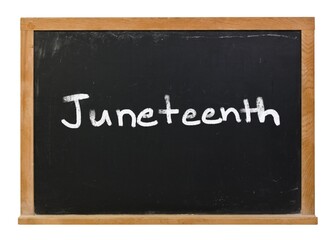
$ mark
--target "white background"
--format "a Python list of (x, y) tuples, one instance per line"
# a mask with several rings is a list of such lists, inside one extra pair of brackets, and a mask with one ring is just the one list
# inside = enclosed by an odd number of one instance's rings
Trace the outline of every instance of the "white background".
[[(77, 1), (64, 0), (42, 1), (28, 0), (24, 1), (12, 0), (3, 0), (0, 4), (0, 132), (0, 239), (23, 239), (28, 240), (55, 239), (59, 240), (74, 239), (210, 239), (302, 239), (306, 240), (315, 239), (334, 239), (333, 223), (334, 205), (333, 197), (334, 137), (333, 125), (334, 117), (334, 109), (332, 105), (334, 81), (333, 75), (334, 63), (334, 30), (333, 26), (334, 18), (330, 0), (306, 1), (281, 0), (277, 1), (260, 1), (256, 0), (242, 1), (235, 0), (223, 1), (176, 1), (172, 0), (164, 1), (126, 1), (122, 0), (114, 1), (85, 0)], [(316, 213), (319, 218), (319, 226), (241, 226), (235, 225), (227, 226), (90, 226), (21, 226), (17, 224), (20, 206), (19, 158), (20, 154), (20, 128), (20, 17), (150, 17), (194, 17), (265, 16), (316, 16), (316, 171)]]

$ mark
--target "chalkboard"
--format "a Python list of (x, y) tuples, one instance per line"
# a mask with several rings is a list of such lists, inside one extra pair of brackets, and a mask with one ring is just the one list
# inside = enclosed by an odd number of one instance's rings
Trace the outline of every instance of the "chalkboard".
[(33, 210), (36, 215), (149, 215), (218, 215), (298, 215), (303, 213), (302, 168), (302, 36), (302, 30), (211, 30), (140, 29), (134, 30), (48, 30), (42, 29), (33, 31)]
[[(301, 167), (300, 160), (301, 118), (301, 50), (300, 31), (89, 31), (82, 32), (36, 31), (34, 35), (35, 83), (34, 133), (35, 207), (38, 214), (168, 213), (298, 213), (301, 206)], [(246, 122), (246, 113), (232, 114), (220, 123), (188, 126), (182, 123), (183, 113), (191, 107), (198, 113), (192, 121), (201, 119), (202, 113), (208, 108), (213, 108), (216, 112), (212, 119), (219, 119), (221, 107), (239, 110), (244, 108), (243, 100), (248, 100), (251, 109), (257, 108), (257, 97), (262, 97), (265, 108), (275, 109), (280, 116), (280, 125), (276, 125), (272, 117), (267, 116), (262, 124), (256, 114), (252, 113), (250, 122)], [(117, 109), (130, 109), (136, 116), (146, 108), (154, 109), (153, 116), (145, 122), (157, 121), (156, 125), (148, 127), (137, 125), (133, 128), (130, 114), (123, 118), (123, 127), (118, 120)], [(62, 118), (72, 124), (76, 123), (75, 100), (64, 102), (63, 97), (87, 94), (87, 99), (78, 100), (81, 111), (81, 125), (73, 128), (61, 123)], [(95, 111), (96, 120), (100, 119), (103, 111), (107, 109), (112, 125), (105, 123), (99, 126), (93, 126), (90, 120), (90, 110)], [(172, 109), (179, 109), (179, 113), (172, 113), (169, 125), (166, 114), (158, 114), (159, 109), (166, 109), (165, 96), (169, 96)]]

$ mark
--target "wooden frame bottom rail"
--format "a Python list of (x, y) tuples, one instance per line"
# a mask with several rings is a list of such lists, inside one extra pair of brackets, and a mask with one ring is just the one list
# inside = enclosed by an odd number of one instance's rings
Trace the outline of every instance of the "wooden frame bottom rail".
[(159, 215), (23, 215), (19, 217), (19, 224), (317, 224), (317, 217), (314, 215), (294, 214), (278, 215), (189, 215), (185, 214), (175, 215), (164, 215), (157, 214)]

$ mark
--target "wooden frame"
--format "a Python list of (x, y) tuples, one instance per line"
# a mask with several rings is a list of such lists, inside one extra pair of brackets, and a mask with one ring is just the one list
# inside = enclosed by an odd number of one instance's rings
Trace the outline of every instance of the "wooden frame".
[[(21, 23), (21, 215), (18, 220), (19, 224), (317, 224), (317, 219), (315, 215), (314, 184), (314, 18), (22, 18)], [(272, 215), (154, 215), (37, 215), (34, 212), (33, 143), (33, 81), (33, 39), (35, 30), (300, 30), (302, 34), (302, 201), (300, 214)]]

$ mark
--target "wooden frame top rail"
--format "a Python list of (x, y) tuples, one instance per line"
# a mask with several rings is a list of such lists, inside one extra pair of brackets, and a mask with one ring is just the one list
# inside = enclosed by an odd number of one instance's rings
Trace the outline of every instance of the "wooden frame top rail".
[(269, 17), (267, 18), (249, 17), (243, 18), (21, 18), (21, 30), (314, 30), (314, 18), (310, 17), (284, 18), (275, 18)]

